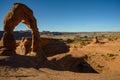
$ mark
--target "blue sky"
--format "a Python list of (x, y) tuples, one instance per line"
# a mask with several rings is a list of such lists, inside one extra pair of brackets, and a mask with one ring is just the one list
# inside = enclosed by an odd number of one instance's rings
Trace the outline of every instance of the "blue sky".
[[(4, 17), (9, 10), (10, 10), (13, 5), (14, 2), (18, 2), (26, 4), (29, 7), (33, 10), (35, 18), (37, 19), (37, 24), (40, 32), (41, 31), (45, 30), (46, 31), (56, 31), (73, 32), (84, 32), (101, 31), (120, 31), (120, 0), (0, 0), (0, 30), (3, 30), (3, 23)], [(15, 30), (26, 30), (28, 29), (25, 24), (21, 23), (19, 23), (18, 26), (16, 26)]]

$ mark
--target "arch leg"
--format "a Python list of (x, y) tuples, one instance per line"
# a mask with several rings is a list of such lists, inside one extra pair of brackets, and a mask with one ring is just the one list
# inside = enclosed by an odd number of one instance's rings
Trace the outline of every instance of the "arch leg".
[(0, 49), (1, 50), (0, 54), (3, 55), (14, 55), (15, 54), (16, 44), (13, 34), (10, 32), (5, 32), (4, 31), (3, 36), (1, 40), (1, 48), (3, 49)]

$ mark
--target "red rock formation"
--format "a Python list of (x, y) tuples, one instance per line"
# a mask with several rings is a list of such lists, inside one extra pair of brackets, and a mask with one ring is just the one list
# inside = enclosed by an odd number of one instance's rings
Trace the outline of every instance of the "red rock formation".
[(15, 54), (16, 45), (15, 40), (12, 33), (14, 29), (18, 24), (18, 23), (22, 22), (28, 26), (26, 27), (29, 27), (32, 33), (32, 37), (31, 50), (32, 55), (33, 53), (39, 56), (42, 56), (43, 58), (43, 54), (41, 50), (41, 45), (39, 31), (38, 31), (36, 19), (34, 18), (32, 10), (25, 5), (20, 3), (14, 3), (14, 5), (11, 10), (7, 13), (4, 19), (4, 31), (3, 36), (1, 40), (2, 43), (0, 49), (1, 50), (0, 53), (2, 55), (8, 55)]
[(23, 37), (21, 41), (20, 42), (20, 43), (16, 49), (16, 53), (22, 55), (28, 55), (26, 54), (30, 53), (31, 49), (31, 47), (30, 47), (32, 42), (32, 38), (27, 37)]
[(97, 36), (93, 39), (92, 43), (95, 44), (95, 43), (99, 43), (98, 37)]

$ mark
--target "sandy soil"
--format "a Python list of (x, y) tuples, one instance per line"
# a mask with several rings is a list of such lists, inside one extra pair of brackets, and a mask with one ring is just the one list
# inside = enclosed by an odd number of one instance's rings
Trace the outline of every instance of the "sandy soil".
[(69, 52), (54, 55), (47, 57), (48, 59), (48, 61), (46, 61), (41, 65), (38, 66), (40, 67), (36, 67), (37, 64), (37, 66), (39, 65), (35, 62), (35, 58), (34, 57), (20, 56), (21, 55), (13, 56), (0, 56), (0, 80), (120, 80), (120, 44), (119, 46), (120, 40), (117, 40), (113, 41), (109, 41), (104, 43), (92, 44), (82, 47), (84, 48), (78, 47), (74, 47), (72, 46), (77, 44), (69, 44), (70, 48), (69, 47)]

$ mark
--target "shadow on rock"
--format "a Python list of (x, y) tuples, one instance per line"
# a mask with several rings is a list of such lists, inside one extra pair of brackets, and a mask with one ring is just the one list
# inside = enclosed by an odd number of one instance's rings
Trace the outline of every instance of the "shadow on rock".
[(53, 59), (49, 61), (48, 60), (41, 62), (37, 61), (40, 59), (36, 57), (25, 56), (17, 55), (14, 56), (0, 56), (0, 67), (4, 67), (17, 68), (34, 68), (36, 69), (47, 68), (60, 71), (70, 71), (80, 73), (97, 73), (97, 71), (96, 71), (91, 67), (89, 63), (88, 64), (85, 60), (84, 61), (85, 57), (77, 58), (73, 57), (70, 55), (65, 56), (62, 58), (58, 60), (57, 59)]
[[(67, 46), (67, 45), (64, 41), (57, 39), (51, 39), (45, 38), (41, 38), (40, 42), (42, 43), (40, 45), (43, 51), (47, 57), (50, 56), (52, 56), (58, 54), (69, 52), (69, 46)], [(16, 49), (16, 53), (22, 55), (26, 55), (32, 50), (30, 46), (31, 46), (32, 40), (32, 38), (27, 37), (23, 37), (18, 45)]]
[(70, 71), (80, 73), (99, 73), (93, 69), (90, 64), (85, 61), (86, 55), (85, 57), (77, 58), (70, 56), (72, 55), (69, 55), (65, 56), (62, 58), (58, 60), (56, 59), (52, 59), (51, 61), (47, 61), (44, 65), (40, 66), (44, 68), (44, 67), (49, 68), (54, 70), (63, 71)]
[(0, 56), (0, 66), (7, 66), (13, 68), (17, 68), (21, 67), (26, 68), (36, 68), (37, 62), (37, 61), (36, 57), (26, 56), (19, 55), (16, 55), (12, 56)]
[(57, 54), (60, 54), (69, 52), (69, 46), (65, 45), (67, 44), (62, 41), (57, 39), (48, 39), (48, 44), (47, 45), (43, 47), (43, 49), (47, 57), (49, 56), (53, 56)]

